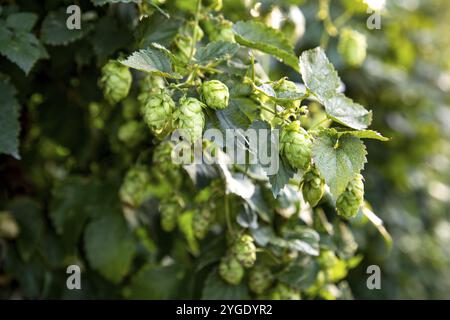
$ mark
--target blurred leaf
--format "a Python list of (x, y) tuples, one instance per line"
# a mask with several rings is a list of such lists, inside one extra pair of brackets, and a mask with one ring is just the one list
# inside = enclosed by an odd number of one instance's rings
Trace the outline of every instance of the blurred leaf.
[(109, 16), (105, 16), (100, 18), (98, 22), (95, 26), (95, 30), (90, 38), (93, 49), (99, 60), (103, 62), (105, 60), (112, 54), (117, 50), (123, 47), (129, 43), (131, 39), (131, 35), (129, 31), (118, 23), (117, 20)]
[(0, 118), (0, 154), (3, 153), (8, 154), (20, 160), (19, 149), (19, 136), (20, 128), (19, 117), (20, 107), (15, 97), (16, 93), (16, 89), (4, 79), (0, 79), (0, 114), (2, 115)]
[(101, 274), (107, 279), (114, 283), (119, 283), (126, 274), (128, 274), (132, 260), (135, 254), (135, 243), (133, 237), (120, 212), (116, 211), (110, 211), (109, 213), (90, 222), (86, 228), (84, 238), (84, 242), (87, 258), (91, 267)]
[(34, 34), (21, 30), (11, 30), (8, 28), (2, 27), (0, 30), (0, 53), (5, 56), (11, 61), (15, 63), (27, 74), (28, 74), (32, 67), (39, 59), (48, 58), (48, 55), (46, 51)]
[(174, 265), (170, 266), (160, 266), (146, 265), (138, 271), (132, 278), (129, 286), (124, 290), (124, 294), (127, 299), (156, 299), (154, 300), (170, 299), (175, 297), (177, 293), (177, 289), (182, 273), (178, 266)]
[(42, 216), (41, 209), (37, 203), (30, 198), (17, 198), (11, 203), (10, 210), (19, 225), (20, 229), (19, 237), (17, 240), (17, 247), (21, 258), (25, 261), (29, 261), (38, 248), (45, 230), (44, 221)]
[(28, 32), (32, 30), (38, 19), (38, 17), (35, 13), (25, 12), (17, 12), (19, 13), (14, 13), (9, 15), (6, 20), (6, 26), (12, 29), (20, 31)]
[(171, 42), (177, 33), (180, 26), (180, 22), (174, 19), (168, 19), (162, 15), (153, 14), (151, 17), (148, 17), (141, 20), (135, 30), (136, 38), (138, 40), (140, 48), (145, 48), (149, 46), (154, 42), (159, 43), (165, 46), (169, 46)]
[(221, 279), (218, 273), (217, 269), (213, 269), (210, 273), (206, 279), (203, 290), (202, 295), (202, 299), (209, 300), (245, 300), (250, 299), (249, 293), (246, 285), (243, 283), (235, 286), (227, 284), (224, 280)]
[(70, 43), (80, 39), (85, 35), (91, 30), (92, 30), (92, 26), (86, 22), (84, 22), (81, 29), (77, 29), (71, 30), (67, 28), (66, 22), (68, 15), (63, 11), (53, 11), (48, 14), (45, 18), (42, 24), (41, 29), (41, 39), (45, 44), (54, 45), (66, 45)]
[(198, 255), (199, 253), (199, 245), (195, 237), (193, 226), (193, 218), (195, 214), (195, 210), (191, 210), (185, 212), (178, 216), (178, 226), (180, 230), (186, 239), (189, 249), (194, 255)]

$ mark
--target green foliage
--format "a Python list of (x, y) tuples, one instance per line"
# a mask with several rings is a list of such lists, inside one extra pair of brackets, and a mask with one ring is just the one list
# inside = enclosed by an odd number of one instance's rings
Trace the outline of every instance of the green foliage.
[(3, 115), (0, 119), (0, 153), (10, 154), (16, 158), (20, 158), (19, 153), (19, 131), (20, 133), (19, 115), (20, 107), (15, 97), (16, 91), (14, 87), (10, 83), (3, 79), (0, 79), (0, 113)]
[[(11, 297), (13, 292), (25, 298), (70, 298), (74, 294), (64, 289), (65, 268), (72, 263), (82, 266), (83, 291), (79, 298), (184, 299), (335, 299), (352, 297), (347, 282), (353, 281), (364, 250), (367, 260), (377, 256), (364, 237), (389, 239), (389, 235), (367, 201), (381, 208), (376, 187), (382, 174), (400, 183), (393, 166), (381, 165), (386, 147), (392, 160), (405, 164), (404, 157), (396, 156), (394, 148), (408, 140), (387, 124), (395, 122), (389, 108), (404, 100), (386, 82), (390, 68), (382, 59), (371, 44), (378, 35), (366, 35), (367, 49), (360, 47), (363, 38), (343, 32), (347, 26), (337, 25), (310, 1), (298, 6), (307, 19), (324, 21), (324, 35), (308, 21), (303, 40), (292, 41), (292, 29), (274, 26), (270, 12), (278, 8), (286, 20), (295, 23), (287, 14), (294, 2), (264, 5), (251, 11), (261, 21), (249, 20), (250, 9), (241, 1), (224, 1), (222, 11), (203, 2), (181, 1), (152, 2), (104, 1), (82, 2), (82, 30), (69, 31), (65, 26), (65, 7), (49, 6), (44, 16), (5, 5), (0, 17), (3, 27), (0, 32), (0, 71), (10, 77), (0, 80), (0, 133), (1, 171), (8, 170), (0, 195), (0, 236), (8, 246), (6, 258), (0, 257), (0, 275), (14, 280), (0, 289), (0, 296)], [(260, 141), (263, 148), (280, 144), (273, 158), (278, 160), (278, 170), (274, 174), (251, 140), (250, 129), (270, 133)], [(231, 147), (203, 136), (207, 128), (223, 133), (234, 129), (237, 137)], [(411, 66), (411, 54), (403, 53), (389, 41), (391, 65)], [(413, 133), (424, 146), (433, 132), (431, 124)], [(190, 159), (199, 156), (214, 162), (173, 163), (180, 151)], [(366, 176), (367, 188), (361, 174), (373, 153), (378, 170)], [(185, 128), (188, 142), (169, 141), (176, 130)], [(234, 163), (228, 149), (243, 152), (244, 163)], [(345, 12), (346, 1), (330, 2), (330, 9)], [(416, 88), (406, 89), (395, 83), (398, 92), (414, 95)], [(401, 32), (387, 25), (389, 37), (397, 38)], [(205, 147), (199, 153), (189, 141)], [(390, 140), (378, 132), (393, 138), (384, 148), (379, 143)], [(376, 111), (373, 115), (361, 103), (370, 105)], [(376, 119), (380, 104), (384, 120)], [(19, 131), (21, 163), (9, 156), (19, 157)], [(393, 79), (402, 78), (397, 69)], [(369, 74), (367, 82), (358, 77)], [(342, 18), (340, 24), (352, 23)], [(429, 152), (425, 147), (418, 154)]]

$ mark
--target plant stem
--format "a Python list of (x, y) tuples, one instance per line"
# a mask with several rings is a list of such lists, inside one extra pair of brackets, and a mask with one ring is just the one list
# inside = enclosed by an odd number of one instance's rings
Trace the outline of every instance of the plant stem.
[(229, 202), (228, 196), (225, 192), (224, 198), (225, 214), (225, 215), (227, 226), (229, 232), (232, 237), (234, 234), (234, 232), (232, 224), (230, 215)]
[(199, 17), (201, 8), (201, 0), (197, 0), (197, 3), (195, 15), (195, 20), (193, 33), (193, 37), (191, 45), (189, 57), (189, 61), (191, 61), (193, 56), (196, 44), (197, 37), (197, 33)]

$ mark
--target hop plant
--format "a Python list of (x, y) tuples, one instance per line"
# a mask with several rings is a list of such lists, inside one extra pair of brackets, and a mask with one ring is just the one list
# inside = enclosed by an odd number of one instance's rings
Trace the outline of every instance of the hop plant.
[(344, 217), (348, 219), (353, 217), (357, 214), (359, 209), (363, 203), (364, 193), (364, 188), (363, 177), (361, 174), (357, 174), (353, 180), (349, 182), (345, 190), (338, 198), (336, 202), (336, 208), (339, 215)]
[(174, 102), (168, 93), (164, 91), (160, 91), (159, 93), (154, 93), (148, 96), (148, 97), (144, 102), (141, 109), (143, 116), (145, 122), (154, 134), (158, 135), (162, 133), (167, 130), (171, 123), (172, 113), (175, 107), (175, 103)]
[(274, 300), (300, 300), (301, 298), (300, 291), (297, 289), (293, 288), (290, 286), (283, 283), (278, 283), (271, 293), (271, 299)]
[(320, 176), (316, 168), (312, 167), (303, 177), (303, 182), (302, 191), (304, 199), (313, 207), (317, 205), (324, 193), (325, 187), (325, 182)]
[(264, 266), (255, 266), (250, 272), (249, 276), (248, 285), (250, 290), (256, 294), (261, 294), (265, 291), (271, 286), (273, 279), (272, 273), (271, 273), (270, 269)]
[(281, 132), (280, 141), (281, 142), (280, 151), (285, 158), (292, 167), (297, 169), (306, 170), (310, 164), (311, 156), (311, 147), (312, 143), (308, 134), (300, 125), (300, 121), (294, 121), (291, 123), (283, 127)]
[(135, 207), (139, 207), (151, 194), (149, 187), (151, 183), (151, 177), (147, 169), (141, 166), (137, 166), (132, 168), (127, 172), (119, 191), (119, 195), (122, 201)]
[(143, 104), (145, 103), (150, 95), (161, 92), (161, 90), (165, 89), (165, 83), (163, 78), (159, 76), (153, 75), (147, 75), (140, 83), (140, 93), (138, 97), (138, 100)]
[(160, 221), (161, 227), (164, 231), (169, 232), (173, 231), (177, 225), (177, 221), (178, 213), (181, 212), (181, 207), (177, 199), (172, 197), (169, 197), (162, 200), (159, 206), (159, 210), (161, 214), (161, 219)]
[(180, 103), (179, 107), (174, 114), (174, 118), (177, 123), (177, 127), (183, 130), (183, 134), (185, 134), (189, 141), (193, 142), (201, 139), (203, 130), (205, 123), (205, 117), (202, 110), (204, 104), (198, 100), (194, 98), (186, 98), (184, 97), (180, 99)]
[[(279, 96), (285, 96), (290, 92), (294, 92), (298, 91), (298, 89), (297, 85), (293, 82), (286, 79), (283, 79), (279, 81), (274, 85), (274, 89), (278, 97)], [(296, 108), (300, 107), (300, 101), (290, 101), (284, 104), (284, 106), (288, 108)]]
[(356, 67), (360, 66), (364, 61), (366, 57), (367, 42), (365, 35), (355, 30), (349, 28), (345, 28), (341, 31), (338, 46), (338, 51), (342, 56), (346, 63), (351, 66)]
[(210, 107), (214, 109), (223, 109), (228, 106), (229, 98), (229, 89), (225, 84), (218, 80), (211, 80), (203, 83), (202, 88), (202, 96), (206, 104)]
[(153, 162), (158, 169), (155, 173), (156, 176), (160, 177), (160, 179), (170, 181), (171, 186), (179, 186), (182, 181), (182, 177), (178, 170), (179, 166), (172, 161), (172, 156), (173, 144), (169, 141), (164, 141), (157, 146), (154, 150), (153, 157)]
[(241, 235), (235, 243), (232, 249), (232, 252), (236, 258), (245, 268), (249, 268), (253, 266), (253, 265), (256, 260), (256, 248), (252, 237), (248, 235)]
[(221, 259), (219, 266), (219, 275), (228, 283), (232, 285), (238, 285), (241, 281), (244, 275), (244, 269), (237, 259), (234, 256), (228, 255)]
[(131, 73), (128, 68), (117, 61), (111, 60), (103, 66), (101, 70), (102, 75), (99, 81), (99, 84), (103, 91), (104, 96), (107, 101), (111, 104), (115, 104), (120, 101), (124, 99), (128, 94), (131, 86), (132, 78)]
[(202, 209), (196, 211), (193, 218), (193, 227), (195, 236), (199, 239), (203, 239), (206, 235), (212, 223), (213, 219), (213, 215), (211, 211), (206, 208), (202, 208)]
[(145, 139), (145, 133), (144, 129), (145, 129), (144, 125), (140, 122), (132, 120), (125, 123), (119, 128), (118, 133), (118, 139), (128, 146), (133, 147), (137, 145)]
[(216, 41), (235, 42), (234, 33), (232, 28), (233, 24), (231, 21), (227, 20), (222, 17), (216, 18), (211, 18), (205, 22), (205, 30), (207, 33), (210, 41)]

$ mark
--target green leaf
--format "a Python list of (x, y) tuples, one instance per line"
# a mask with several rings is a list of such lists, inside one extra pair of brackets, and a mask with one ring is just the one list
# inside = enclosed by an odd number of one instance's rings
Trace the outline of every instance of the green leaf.
[(188, 246), (190, 250), (194, 255), (198, 255), (200, 250), (199, 249), (199, 245), (196, 239), (194, 234), (193, 223), (193, 219), (195, 212), (194, 210), (190, 210), (185, 212), (178, 216), (178, 226), (181, 232), (185, 237), (188, 244)]
[(363, 143), (360, 139), (348, 134), (342, 135), (339, 139), (336, 130), (323, 130), (314, 141), (312, 151), (315, 164), (320, 173), (324, 178), (327, 184), (330, 188), (331, 193), (337, 198), (345, 189), (347, 185), (363, 168), (366, 161), (366, 156), (367, 152)]
[(149, 46), (154, 42), (159, 43), (168, 47), (175, 36), (178, 32), (180, 25), (180, 21), (173, 19), (168, 19), (160, 14), (154, 14), (150, 17), (148, 17), (141, 20), (136, 28), (135, 33), (135, 37), (138, 42), (140, 47), (145, 48)]
[(306, 90), (303, 90), (299, 88), (295, 91), (289, 91), (281, 92), (277, 94), (272, 84), (261, 84), (263, 85), (253, 87), (256, 89), (256, 90), (273, 99), (278, 102), (287, 102), (292, 101), (301, 100), (307, 97), (307, 93)]
[(216, 42), (212, 42), (208, 43), (205, 47), (201, 47), (196, 53), (195, 58), (199, 64), (206, 64), (212, 61), (218, 61), (226, 59), (231, 56), (235, 54), (239, 47), (239, 45), (235, 43), (226, 42), (222, 41), (218, 41)]
[(27, 75), (35, 63), (38, 59), (48, 58), (48, 54), (37, 38), (31, 33), (26, 32), (22, 30), (15, 30), (13, 31), (7, 28), (2, 27), (0, 30), (0, 53), (16, 64), (17, 64)]
[(38, 248), (44, 234), (45, 230), (44, 220), (39, 205), (32, 198), (16, 198), (10, 205), (10, 211), (19, 225), (20, 231), (19, 237), (17, 240), (17, 246), (21, 257), (24, 261), (28, 261)]
[(105, 61), (117, 50), (125, 46), (133, 40), (129, 32), (118, 23), (117, 20), (110, 16), (103, 16), (98, 22), (95, 26), (95, 30), (90, 38), (91, 43), (95, 53), (100, 61)]
[(296, 231), (286, 235), (285, 238), (276, 237), (272, 237), (269, 241), (270, 244), (283, 248), (287, 248), (293, 250), (306, 254), (306, 255), (317, 256), (319, 255), (319, 234), (312, 229), (305, 228), (302, 230), (294, 230)]
[(293, 50), (292, 46), (282, 33), (272, 28), (271, 28), (260, 22), (254, 21), (238, 21), (233, 27), (235, 34), (235, 38), (238, 43), (245, 46), (256, 49), (274, 56), (284, 63), (292, 67), (294, 70), (299, 71), (298, 60)]
[(324, 52), (319, 46), (317, 48), (305, 51), (301, 55), (299, 61), (301, 75), (306, 86), (322, 103), (326, 100), (336, 95), (338, 87), (340, 86), (340, 79), (336, 71), (333, 66), (329, 61)]
[(122, 279), (129, 271), (132, 260), (135, 254), (135, 243), (132, 235), (126, 224), (124, 219), (119, 211), (111, 211), (105, 215), (90, 222), (85, 231), (84, 241), (87, 258), (91, 267), (100, 273), (107, 279), (114, 283), (119, 283)]
[(27, 32), (31, 31), (37, 21), (38, 17), (37, 15), (33, 13), (24, 12), (20, 12), (18, 13), (14, 13), (9, 15), (6, 20), (6, 26), (10, 28), (15, 30)]
[(160, 266), (146, 265), (136, 273), (131, 280), (130, 286), (124, 290), (124, 296), (128, 299), (153, 299), (157, 300), (170, 299), (176, 296), (179, 283), (183, 274), (177, 265), (167, 266)]
[(138, 3), (141, 1), (139, 0), (91, 0), (94, 5), (97, 6), (102, 6), (106, 4), (113, 3), (132, 3), (130, 2)]
[(0, 122), (0, 153), (8, 154), (20, 160), (19, 150), (18, 152), (20, 127), (19, 118), (19, 111), (20, 107), (15, 97), (16, 93), (16, 89), (5, 80), (0, 78), (0, 115), (1, 113)]
[(173, 72), (172, 67), (171, 61), (168, 55), (162, 50), (154, 48), (148, 48), (135, 52), (125, 60), (121, 61), (121, 63), (131, 68), (165, 77), (172, 78), (181, 78), (181, 76)]
[(202, 294), (202, 299), (209, 300), (245, 300), (250, 299), (249, 293), (246, 285), (243, 283), (234, 286), (226, 283), (219, 275), (216, 268), (211, 271), (206, 280), (204, 286)]
[(378, 132), (377, 131), (369, 130), (354, 131), (350, 131), (344, 130), (346, 131), (338, 131), (338, 134), (341, 135), (345, 134), (349, 134), (361, 139), (373, 139), (383, 141), (388, 141), (391, 139), (386, 137), (385, 137)]
[(372, 112), (367, 110), (362, 106), (354, 102), (350, 99), (341, 94), (335, 96), (325, 100), (324, 104), (326, 113), (330, 118), (339, 123), (354, 129), (361, 130), (367, 128), (370, 124), (372, 120)]
[(280, 280), (302, 290), (306, 290), (312, 286), (316, 280), (317, 275), (320, 270), (319, 265), (315, 260), (309, 258), (304, 262), (292, 264), (278, 276), (279, 280)]
[(70, 43), (80, 39), (91, 30), (92, 30), (92, 26), (87, 24), (88, 23), (83, 23), (82, 28), (78, 29), (71, 30), (67, 28), (66, 22), (68, 15), (63, 11), (53, 11), (48, 14), (45, 18), (42, 24), (41, 29), (41, 39), (45, 44), (52, 45), (66, 45)]

